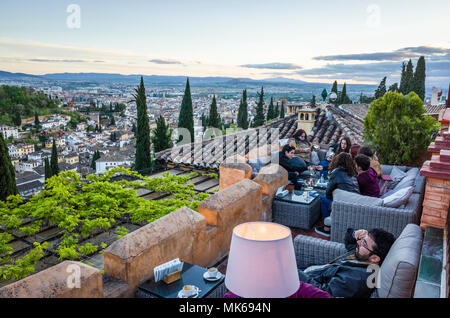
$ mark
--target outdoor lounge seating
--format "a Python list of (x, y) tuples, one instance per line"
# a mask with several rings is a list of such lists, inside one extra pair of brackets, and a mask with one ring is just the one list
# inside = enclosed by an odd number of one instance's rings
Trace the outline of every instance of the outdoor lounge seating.
[[(380, 276), (379, 287), (372, 293), (372, 297), (389, 298), (413, 298), (422, 247), (423, 236), (420, 227), (415, 224), (408, 224), (403, 230), (392, 246), (380, 269)], [(302, 235), (297, 235), (294, 240), (294, 246), (298, 268), (305, 268), (312, 265), (321, 265), (326, 264), (346, 252), (344, 245), (345, 244)]]
[[(411, 181), (414, 185), (414, 190), (406, 204), (396, 208), (383, 206), (383, 199), (365, 196), (340, 190), (335, 190), (331, 216), (331, 235), (330, 239), (335, 242), (343, 242), (346, 228), (382, 228), (387, 231), (398, 237), (407, 224), (411, 223), (418, 224), (421, 216), (425, 187), (425, 177), (420, 176), (418, 168), (399, 166), (395, 166), (402, 171), (409, 173)], [(380, 165), (384, 175), (389, 175), (394, 166), (390, 165)]]

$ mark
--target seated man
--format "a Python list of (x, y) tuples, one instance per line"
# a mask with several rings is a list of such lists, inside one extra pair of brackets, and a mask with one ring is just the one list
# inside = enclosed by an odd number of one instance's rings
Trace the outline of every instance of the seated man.
[(395, 240), (395, 238), (392, 234), (381, 229), (373, 229), (369, 231), (363, 229), (359, 230), (348, 229), (345, 238), (345, 245), (348, 252), (329, 263), (320, 267), (314, 266), (303, 271), (299, 270), (299, 277), (301, 281), (311, 284), (327, 292), (334, 297), (369, 297), (375, 288), (368, 285), (368, 277), (374, 273), (367, 268), (370, 264), (381, 265)]
[(357, 176), (358, 185), (359, 185), (360, 194), (363, 195), (375, 197), (380, 197), (380, 189), (378, 181), (378, 177), (377, 173), (370, 165), (370, 159), (367, 155), (360, 154), (355, 157), (355, 164), (358, 175)]
[(298, 179), (301, 173), (308, 169), (309, 165), (310, 166), (317, 170), (322, 170), (322, 167), (308, 164), (301, 158), (295, 156), (295, 148), (287, 143), (282, 149), (279, 153), (279, 164), (288, 171), (288, 175), (289, 181), (294, 184), (296, 188), (300, 186), (298, 183)]

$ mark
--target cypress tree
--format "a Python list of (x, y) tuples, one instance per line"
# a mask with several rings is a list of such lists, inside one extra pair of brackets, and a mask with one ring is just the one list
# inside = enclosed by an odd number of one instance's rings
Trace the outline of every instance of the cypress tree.
[(256, 109), (256, 114), (254, 118), (253, 123), (254, 127), (257, 127), (262, 125), (265, 123), (264, 108), (264, 93), (263, 88), (262, 86), (260, 94), (259, 92), (257, 93), (259, 98)]
[(244, 130), (248, 129), (249, 125), (248, 118), (248, 109), (247, 96), (247, 92), (245, 88), (243, 91), (242, 104), (242, 108), (240, 112), (240, 121), (239, 118), (239, 113), (238, 116), (238, 127), (240, 127), (244, 129)]
[(135, 165), (134, 169), (138, 171), (151, 167), (150, 142), (150, 135), (149, 120), (147, 112), (146, 96), (143, 78), (141, 75), (141, 79), (139, 87), (135, 91), (136, 95), (133, 95), (135, 99), (137, 107), (137, 121), (136, 142)]
[(403, 94), (408, 94), (409, 92), (413, 91), (414, 87), (414, 76), (413, 67), (411, 59), (410, 59), (406, 67), (405, 76), (405, 88), (404, 86), (405, 93)]
[(375, 96), (374, 94), (375, 99), (377, 99), (383, 97), (386, 92), (386, 78), (388, 77), (384, 77), (380, 83), (378, 87), (375, 92)]
[(242, 99), (241, 97), (238, 110), (237, 119), (237, 126), (240, 127), (241, 127), (242, 115), (242, 110), (243, 104)]
[(337, 81), (334, 81), (331, 91), (331, 92), (335, 92), (337, 96), (338, 94), (338, 92)]
[(421, 56), (418, 60), (416, 67), (416, 69), (414, 75), (413, 86), (414, 86), (413, 90), (424, 102), (425, 94), (425, 76), (426, 78), (425, 69), (425, 60), (424, 56)]
[(44, 164), (45, 170), (45, 180), (46, 180), (52, 176), (50, 164), (48, 158), (45, 158)]
[(267, 121), (271, 120), (275, 118), (275, 112), (273, 102), (273, 97), (271, 97), (270, 103), (268, 108), (267, 115)]
[(405, 89), (406, 77), (405, 79), (406, 73), (406, 66), (405, 62), (402, 62), (402, 67), (400, 83), (399, 88), (399, 92), (405, 95), (406, 95)]
[(344, 83), (342, 93), (341, 91), (340, 104), (351, 104), (352, 102), (350, 98), (348, 96), (346, 91), (347, 91), (346, 87), (346, 83)]
[(218, 113), (216, 99), (214, 94), (212, 102), (210, 106), (209, 117), (208, 122), (208, 126), (211, 127), (220, 128), (221, 122), (220, 117)]
[(182, 140), (181, 134), (177, 142), (183, 141), (183, 144), (190, 143), (194, 141), (194, 127), (193, 110), (192, 101), (189, 82), (189, 78), (188, 77), (186, 84), (184, 95), (181, 106), (178, 123), (178, 128), (183, 128), (187, 129), (190, 133), (190, 137), (186, 140)]
[(274, 118), (279, 118), (280, 112), (279, 106), (279, 102), (277, 102), (274, 113)]
[(311, 105), (312, 107), (316, 107), (316, 99), (315, 95), (312, 96)]
[(281, 118), (285, 118), (285, 117), (284, 102), (284, 100), (281, 104), (280, 117)]
[(160, 115), (156, 122), (157, 125), (155, 130), (153, 132), (152, 141), (154, 149), (155, 152), (159, 152), (169, 148), (173, 148), (172, 137), (172, 130), (169, 125), (165, 122), (164, 118)]
[(40, 123), (37, 111), (35, 111), (35, 119), (34, 123), (35, 125), (35, 129), (39, 129), (40, 125)]
[(325, 101), (328, 95), (326, 89), (324, 88), (321, 94), (321, 95), (323, 99), (323, 101)]
[(56, 175), (59, 173), (58, 158), (57, 149), (55, 141), (55, 139), (53, 139), (53, 142), (52, 151), (50, 163), (51, 171), (51, 176)]
[(133, 135), (136, 136), (136, 125), (137, 124), (133, 123), (131, 131), (135, 134)]
[(112, 126), (116, 124), (115, 121), (115, 119), (113, 115), (111, 115), (110, 127), (111, 126)]
[(95, 150), (92, 160), (91, 165), (90, 167), (95, 170), (96, 170), (96, 162), (101, 156), (98, 150), (96, 152)]
[(16, 185), (15, 176), (15, 170), (11, 162), (6, 144), (3, 138), (3, 134), (0, 133), (0, 200), (5, 201), (8, 196), (18, 194), (18, 190)]

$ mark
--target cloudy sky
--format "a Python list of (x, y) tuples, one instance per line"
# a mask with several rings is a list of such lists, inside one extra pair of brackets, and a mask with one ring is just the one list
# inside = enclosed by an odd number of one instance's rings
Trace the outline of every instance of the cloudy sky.
[(36, 74), (67, 72), (97, 72), (126, 74), (247, 77), (256, 79), (280, 76), (316, 82), (378, 83), (383, 76), (388, 76), (388, 84), (397, 81), (402, 61), (412, 59), (415, 64), (421, 54), (427, 59), (427, 85), (447, 85), (450, 80), (450, 2), (446, 0), (398, 0), (394, 1), (358, 0), (335, 1), (255, 0), (170, 0), (164, 1), (120, 0), (0, 0), (0, 70)]

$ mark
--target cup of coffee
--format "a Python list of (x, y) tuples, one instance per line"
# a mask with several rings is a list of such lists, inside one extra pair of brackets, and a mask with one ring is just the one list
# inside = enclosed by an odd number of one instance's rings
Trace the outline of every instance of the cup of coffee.
[(183, 295), (188, 297), (196, 294), (196, 291), (195, 286), (191, 285), (184, 285), (182, 290), (183, 294)]
[(213, 267), (209, 268), (207, 272), (207, 276), (210, 278), (216, 278), (218, 274), (218, 272), (217, 268)]

